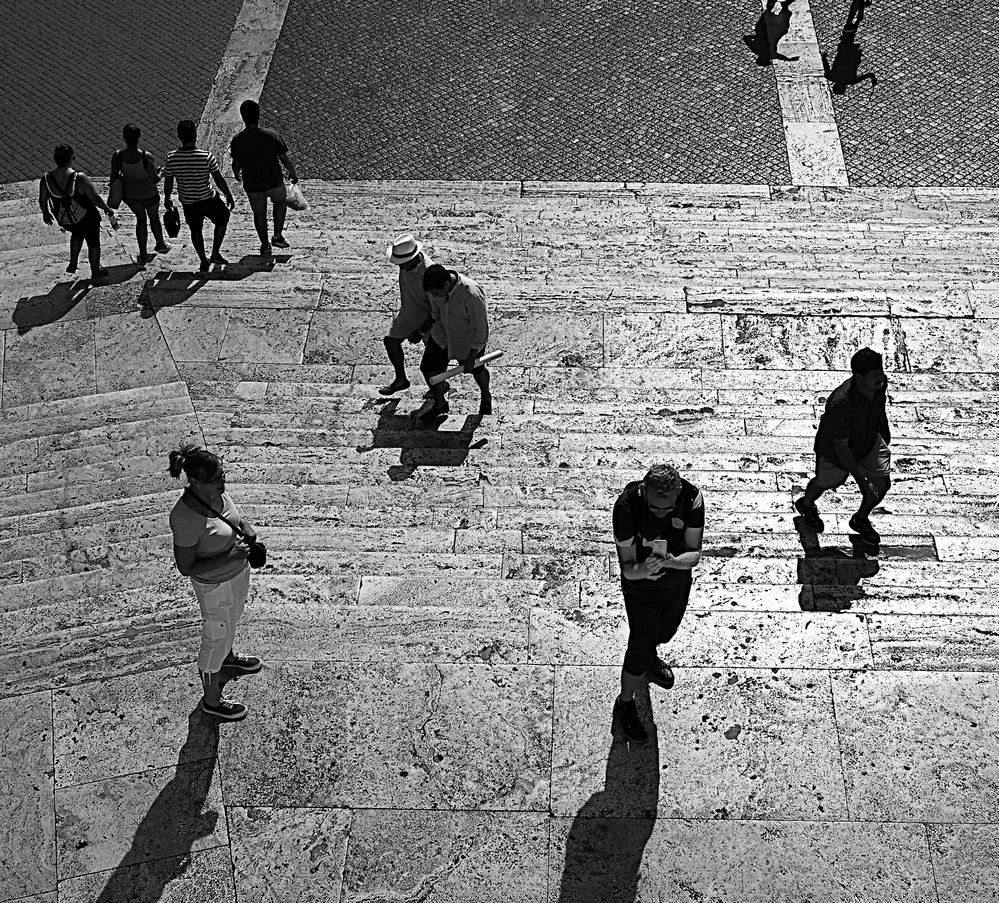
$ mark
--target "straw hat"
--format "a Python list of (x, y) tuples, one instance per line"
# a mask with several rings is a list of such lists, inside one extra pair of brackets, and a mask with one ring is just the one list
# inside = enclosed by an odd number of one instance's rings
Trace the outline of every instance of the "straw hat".
[(420, 253), (422, 246), (410, 232), (395, 239), (391, 245), (387, 248), (386, 254), (390, 262), (400, 265), (410, 261)]

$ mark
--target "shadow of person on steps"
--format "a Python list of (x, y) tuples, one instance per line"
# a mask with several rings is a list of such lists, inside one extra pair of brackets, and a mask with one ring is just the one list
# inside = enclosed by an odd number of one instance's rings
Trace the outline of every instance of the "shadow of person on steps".
[(831, 84), (832, 93), (845, 96), (848, 87), (870, 80), (872, 92), (878, 83), (876, 75), (872, 72), (859, 76), (862, 54), (862, 49), (856, 42), (857, 31), (864, 18), (866, 8), (870, 5), (871, 0), (852, 0), (846, 23), (841, 34), (833, 63), (829, 63), (828, 56), (825, 52), (821, 53), (825, 76)]
[(372, 441), (369, 446), (357, 446), (357, 451), (362, 453), (385, 448), (398, 448), (400, 452), (399, 464), (388, 467), (388, 477), (397, 482), (409, 479), (419, 467), (460, 467), (465, 463), (470, 449), (485, 447), (487, 439), (474, 440), (474, 434), (481, 422), (479, 415), (466, 415), (462, 426), (456, 430), (441, 429), (448, 421), (430, 425), (420, 424), (414, 413), (398, 414), (399, 398), (385, 399), (371, 399), (370, 407), (379, 408), (378, 422), (372, 430)]
[(19, 298), (11, 315), (12, 321), (22, 335), (37, 327), (54, 323), (64, 319), (95, 288), (124, 283), (141, 270), (134, 264), (120, 264), (107, 267), (109, 275), (95, 282), (91, 279), (75, 279), (57, 283), (46, 294)]
[[(655, 826), (659, 793), (660, 769), (657, 728), (650, 717), (645, 723), (649, 730), (649, 741), (643, 745), (634, 745), (615, 734), (607, 759), (604, 788), (591, 796), (575, 816), (566, 839), (565, 861), (557, 903), (632, 903), (638, 899), (638, 885), (645, 848)], [(644, 714), (652, 712), (649, 694), (646, 687), (635, 695), (638, 708)]]
[(880, 563), (869, 556), (876, 556), (881, 551), (879, 546), (870, 546), (853, 533), (848, 536), (853, 550), (850, 554), (839, 548), (821, 546), (817, 534), (806, 526), (799, 515), (793, 521), (805, 555), (797, 560), (797, 580), (800, 585), (799, 604), (803, 611), (848, 611), (856, 601), (865, 597), (860, 581), (878, 574)]
[(212, 836), (221, 813), (206, 806), (216, 766), (218, 745), (218, 726), (214, 719), (202, 712), (199, 703), (189, 715), (187, 736), (181, 749), (174, 774), (160, 792), (139, 824), (130, 847), (112, 873), (95, 903), (158, 903), (171, 882), (182, 878), (190, 863), (190, 855), (198, 840)]
[(243, 280), (257, 273), (268, 273), (274, 270), (275, 264), (290, 261), (291, 255), (264, 256), (260, 255), (246, 255), (238, 261), (228, 263), (221, 268), (204, 273), (162, 270), (147, 280), (145, 295), (147, 300), (142, 309), (142, 318), (152, 318), (158, 310), (183, 304), (210, 282), (224, 283)]
[(779, 41), (788, 33), (790, 27), (791, 13), (790, 7), (794, 0), (782, 0), (779, 13), (774, 11), (778, 0), (768, 0), (767, 5), (757, 22), (753, 34), (743, 36), (743, 41), (757, 57), (757, 66), (769, 66), (775, 59), (788, 62), (798, 61), (798, 56), (789, 57), (778, 52)]

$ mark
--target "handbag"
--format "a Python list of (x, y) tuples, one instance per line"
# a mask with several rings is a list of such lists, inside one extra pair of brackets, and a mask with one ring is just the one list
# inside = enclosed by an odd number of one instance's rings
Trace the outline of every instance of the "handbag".
[[(230, 520), (199, 497), (194, 496), (201, 505), (210, 511), (213, 515), (227, 524), (233, 531), (247, 542), (249, 547), (248, 563), (251, 568), (256, 569), (263, 567), (266, 563), (267, 550), (265, 545), (260, 541), (253, 539)], [(184, 495), (188, 494), (189, 489), (185, 489)]]
[(123, 175), (121, 167), (121, 159), (120, 152), (116, 152), (113, 158), (112, 173), (107, 201), (108, 206), (113, 209), (117, 209), (123, 201)]
[(165, 210), (163, 217), (164, 228), (170, 238), (177, 238), (180, 232), (181, 224), (179, 212), (176, 207), (171, 207)]

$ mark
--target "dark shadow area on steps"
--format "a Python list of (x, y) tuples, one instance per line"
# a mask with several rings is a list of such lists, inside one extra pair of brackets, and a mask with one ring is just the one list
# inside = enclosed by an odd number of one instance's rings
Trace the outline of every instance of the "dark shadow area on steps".
[(474, 441), (474, 434), (481, 422), (479, 415), (467, 415), (459, 430), (441, 430), (447, 419), (432, 425), (423, 424), (414, 413), (398, 414), (399, 398), (383, 399), (373, 399), (366, 409), (375, 408), (379, 410), (378, 420), (372, 431), (371, 445), (357, 447), (357, 451), (362, 453), (382, 448), (398, 448), (400, 452), (399, 464), (388, 467), (388, 476), (395, 481), (403, 481), (412, 476), (419, 467), (459, 467), (465, 464), (470, 449), (483, 447), (488, 440)]
[(852, 0), (846, 21), (839, 39), (834, 59), (831, 64), (825, 51), (821, 54), (825, 76), (830, 83), (832, 92), (838, 95), (845, 95), (848, 88), (866, 81), (870, 82), (872, 92), (878, 83), (875, 73), (870, 72), (863, 75), (859, 74), (862, 56), (862, 50), (856, 39), (858, 30), (864, 18), (866, 9), (871, 4), (871, 0)]
[(19, 298), (11, 316), (19, 334), (25, 334), (34, 328), (58, 322), (70, 314), (87, 296), (93, 287), (120, 284), (126, 282), (139, 272), (140, 268), (134, 264), (120, 264), (108, 267), (108, 276), (98, 280), (88, 279), (73, 279), (57, 283), (46, 294)]
[(199, 703), (189, 714), (187, 736), (179, 754), (176, 770), (141, 820), (128, 850), (112, 873), (95, 903), (159, 903), (172, 881), (181, 879), (191, 863), (189, 855), (199, 840), (213, 834), (221, 813), (205, 809), (217, 761), (219, 725), (215, 720), (201, 711)]
[(258, 255), (246, 255), (238, 261), (229, 263), (205, 273), (197, 271), (179, 271), (161, 270), (146, 281), (146, 301), (142, 309), (142, 318), (152, 318), (157, 310), (181, 305), (190, 299), (202, 288), (212, 282), (231, 282), (243, 280), (255, 274), (272, 272), (277, 263), (285, 263), (291, 259), (291, 255), (262, 256)]
[(779, 41), (789, 32), (791, 15), (790, 7), (794, 0), (782, 0), (779, 11), (775, 12), (777, 0), (768, 0), (767, 5), (756, 23), (753, 34), (743, 36), (743, 42), (757, 57), (756, 62), (758, 66), (770, 66), (774, 60), (795, 61), (800, 57), (791, 57), (781, 54), (778, 50)]
[(802, 587), (799, 596), (799, 605), (803, 611), (848, 611), (856, 601), (866, 597), (860, 580), (876, 575), (880, 569), (880, 563), (872, 557), (880, 553), (880, 547), (869, 546), (853, 533), (849, 537), (852, 548), (851, 552), (831, 546), (822, 547), (817, 534), (806, 526), (799, 515), (793, 521), (805, 555), (797, 560), (797, 581)]
[(636, 700), (642, 719), (649, 731), (649, 741), (643, 745), (634, 745), (615, 734), (608, 756), (604, 788), (591, 796), (575, 816), (566, 839), (565, 863), (561, 879), (558, 903), (632, 903), (638, 899), (638, 885), (645, 848), (654, 829), (659, 795), (660, 770), (657, 729), (651, 715), (651, 704), (647, 687), (636, 693)]

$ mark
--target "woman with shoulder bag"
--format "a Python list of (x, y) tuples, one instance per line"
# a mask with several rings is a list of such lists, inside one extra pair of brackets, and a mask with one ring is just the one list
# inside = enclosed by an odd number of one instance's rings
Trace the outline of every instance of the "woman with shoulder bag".
[(185, 445), (169, 454), (169, 472), (173, 476), (187, 475), (188, 486), (169, 514), (174, 541), (174, 554), (178, 571), (190, 579), (203, 616), (201, 645), (197, 662), (203, 685), (202, 710), (222, 720), (237, 721), (247, 716), (246, 706), (221, 700), (221, 670), (247, 674), (256, 673), (263, 667), (259, 658), (236, 654), (232, 648), (237, 624), (245, 606), (250, 582), (250, 566), (262, 566), (265, 551), (254, 530), (243, 518), (225, 489), (225, 472), (218, 456), (194, 445)]
[(159, 211), (160, 197), (157, 185), (160, 177), (152, 155), (137, 146), (141, 133), (138, 125), (126, 124), (122, 133), (127, 147), (114, 153), (111, 163), (111, 190), (108, 203), (117, 207), (117, 202), (124, 201), (136, 218), (136, 235), (139, 252), (137, 260), (142, 265), (152, 258), (147, 253), (148, 232), (151, 228), (156, 243), (154, 249), (157, 253), (164, 253), (170, 250), (170, 245), (165, 241)]
[(113, 228), (117, 230), (118, 224), (114, 212), (97, 193), (86, 175), (73, 169), (74, 151), (70, 145), (63, 144), (56, 147), (53, 156), (56, 168), (43, 174), (39, 184), (39, 204), (44, 222), (48, 225), (55, 223), (70, 235), (70, 259), (65, 271), (71, 275), (77, 271), (80, 252), (86, 242), (92, 278), (102, 279), (108, 276), (108, 270), (101, 266), (101, 248), (100, 244), (101, 222), (98, 208), (106, 212)]

